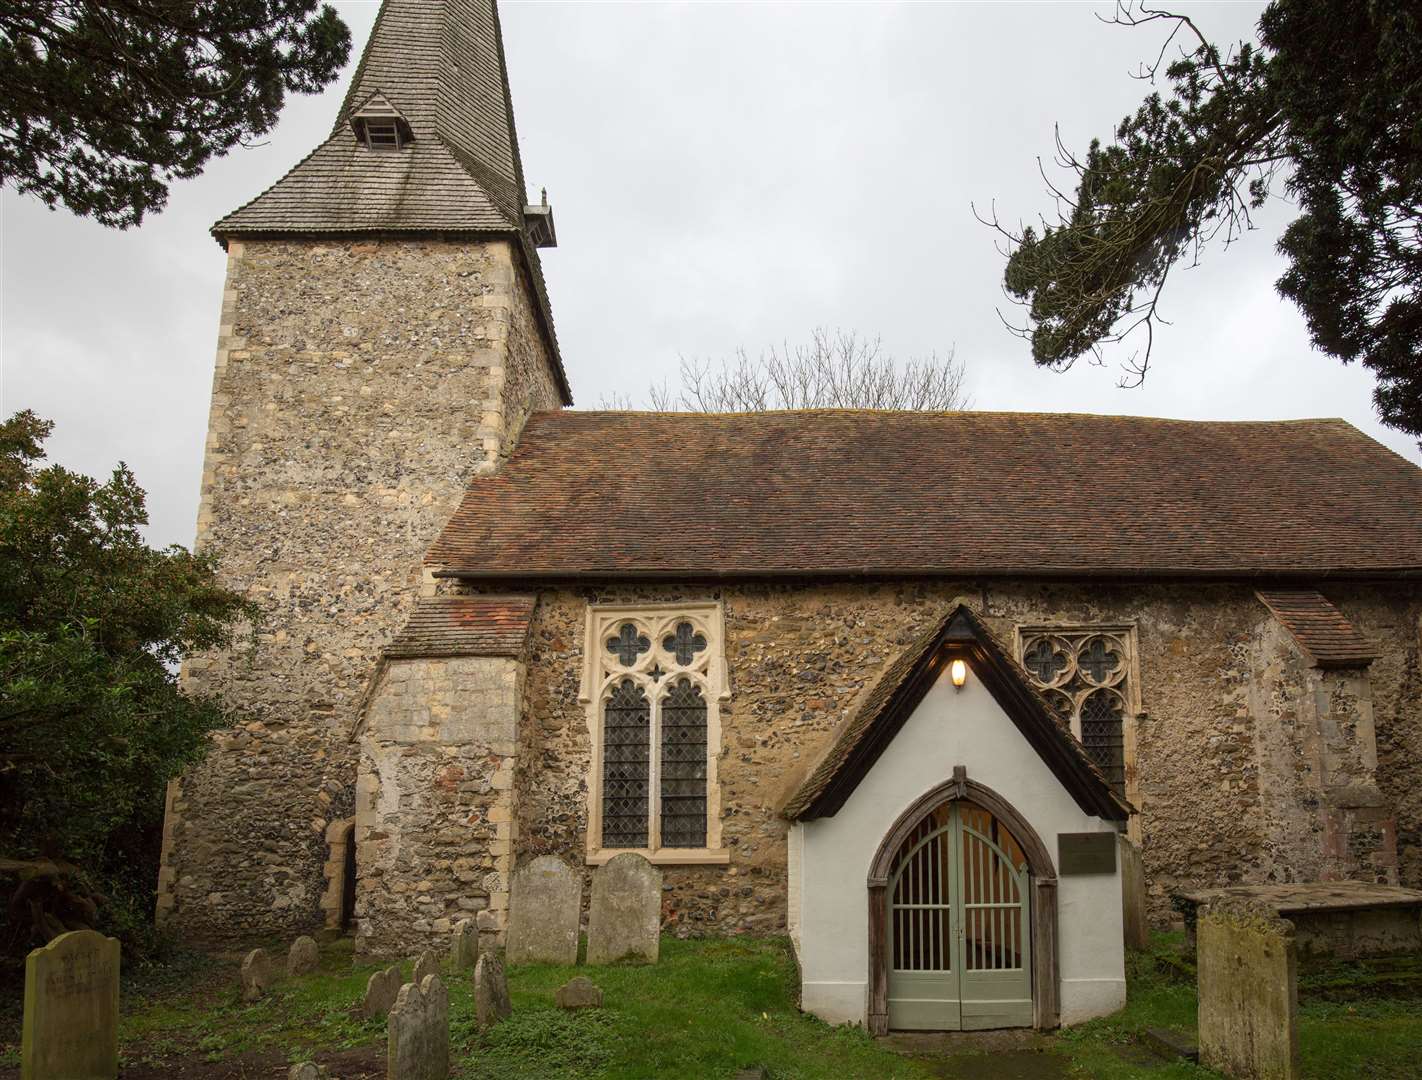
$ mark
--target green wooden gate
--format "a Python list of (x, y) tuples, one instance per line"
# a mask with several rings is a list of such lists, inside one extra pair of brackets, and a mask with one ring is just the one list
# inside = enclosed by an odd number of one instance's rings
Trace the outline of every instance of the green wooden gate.
[(903, 842), (894, 858), (888, 886), (888, 1017), (891, 1030), (972, 1030), (1032, 1025), (1033, 1021), (1028, 876), (1025, 853), (1006, 827), (986, 810), (968, 801), (953, 801), (935, 808)]

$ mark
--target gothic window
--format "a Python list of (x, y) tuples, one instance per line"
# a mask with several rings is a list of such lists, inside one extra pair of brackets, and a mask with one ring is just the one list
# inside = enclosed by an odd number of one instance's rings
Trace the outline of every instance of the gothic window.
[(1019, 657), (1024, 668), (1058, 718), (1078, 738), (1090, 759), (1119, 794), (1127, 795), (1126, 718), (1133, 712), (1128, 703), (1135, 691), (1132, 669), (1133, 631), (1128, 627), (1065, 628), (1059, 627), (1023, 627), (1018, 630)]
[(722, 862), (715, 760), (720, 741), (719, 703), (726, 695), (720, 605), (694, 605), (635, 608), (590, 607), (582, 697), (589, 705), (589, 729), (594, 738), (594, 759), (590, 786), (588, 851), (590, 862), (603, 861), (619, 850), (639, 850), (662, 862)]

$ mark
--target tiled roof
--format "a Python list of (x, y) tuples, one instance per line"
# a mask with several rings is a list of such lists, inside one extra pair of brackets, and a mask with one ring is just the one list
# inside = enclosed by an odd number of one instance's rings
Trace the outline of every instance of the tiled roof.
[(1320, 668), (1339, 668), (1365, 666), (1377, 657), (1377, 652), (1338, 609), (1320, 593), (1311, 589), (1260, 591), (1256, 594), (1314, 663)]
[(456, 656), (522, 656), (536, 599), (531, 596), (442, 596), (419, 599), (407, 625), (383, 652), (389, 658)]
[[(265, 192), (218, 221), (211, 230), (221, 242), (242, 237), (381, 234), (506, 235), (519, 246), (530, 272), (539, 311), (555, 355), (555, 367), (566, 402), (572, 402), (558, 349), (539, 256), (524, 232), (525, 190), (495, 0), (384, 0), (330, 136)], [(378, 93), (409, 123), (415, 140), (396, 152), (365, 147), (351, 129), (348, 117)]]
[(1131, 809), (1113, 791), (1080, 744), (1062, 723), (1002, 646), (966, 606), (960, 605), (929, 629), (886, 667), (877, 682), (865, 693), (848, 722), (841, 727), (819, 761), (786, 801), (781, 814), (792, 820), (834, 815), (941, 673), (951, 650), (963, 650), (971, 667), (1040, 756), (1086, 812), (1110, 820), (1126, 820)]
[(506, 578), (875, 575), (1308, 578), (1330, 575), (1381, 575), (1422, 570), (1422, 471), (1342, 421), (1200, 422), (1070, 414), (797, 411), (723, 415), (571, 412), (533, 414), (509, 460), (497, 473), (473, 478), (460, 505), (427, 555), (425, 563), (463, 574)]
[[(514, 128), (496, 8), (492, 0), (384, 0), (330, 137), (275, 185), (218, 222), (212, 230), (219, 238), (247, 234), (393, 231), (522, 232), (524, 184)], [(415, 141), (400, 151), (373, 150), (361, 144), (350, 128), (348, 116), (378, 92), (409, 122)]]

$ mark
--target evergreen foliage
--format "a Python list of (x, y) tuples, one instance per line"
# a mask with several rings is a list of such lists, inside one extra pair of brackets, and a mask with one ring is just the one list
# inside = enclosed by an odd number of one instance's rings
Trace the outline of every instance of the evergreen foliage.
[[(1127, 362), (1124, 385), (1136, 385), (1146, 375), (1157, 302), (1171, 269), (1217, 237), (1227, 244), (1251, 226), (1250, 215), (1276, 194), (1291, 197), (1300, 211), (1277, 245), (1291, 263), (1276, 287), (1303, 311), (1315, 347), (1346, 362), (1359, 361), (1377, 376), (1375, 403), (1384, 423), (1422, 437), (1422, 54), (1422, 7), (1404, 0), (1273, 0), (1261, 15), (1258, 43), (1243, 42), (1227, 52), (1204, 38), (1189, 18), (1131, 3), (1118, 5), (1115, 21), (1134, 26), (1157, 22), (1174, 27), (1156, 62), (1142, 71), (1152, 81), (1163, 68), (1170, 92), (1150, 94), (1135, 114), (1120, 122), (1109, 145), (1095, 139), (1082, 159), (1058, 145), (1060, 162), (1076, 174), (1075, 193), (1053, 190), (1062, 208), (1057, 221), (1016, 231), (998, 227), (1010, 241), (1004, 286), (1028, 311), (1026, 335), (1037, 365), (1061, 367), (1141, 328), (1145, 347)], [(1164, 61), (1177, 39), (1190, 42), (1177, 59)]]
[[(177, 665), (197, 651), (229, 644), (256, 613), (243, 598), (217, 584), (212, 562), (175, 546), (159, 552), (145, 545), (139, 530), (147, 522), (144, 494), (122, 464), (102, 483), (55, 465), (38, 467), (51, 424), (23, 411), (0, 425), (0, 852), (22, 879), (38, 880), (17, 864), (30, 859), (43, 870), (44, 887), (17, 890), (36, 901), (32, 911), (10, 908), (8, 949), (92, 918), (61, 894), (79, 889), (104, 895), (112, 902), (96, 914), (103, 925), (124, 932), (144, 922), (157, 875), (156, 853), (166, 782), (204, 754), (208, 733), (229, 721), (219, 701), (179, 691)], [(52, 872), (56, 860), (67, 873)]]
[(315, 0), (5, 0), (0, 15), (0, 181), (109, 226), (127, 228), (165, 205), (170, 180), (196, 176), (210, 158), (267, 133), (273, 128), (287, 92), (315, 93), (333, 81), (349, 55), (350, 33), (332, 8)]

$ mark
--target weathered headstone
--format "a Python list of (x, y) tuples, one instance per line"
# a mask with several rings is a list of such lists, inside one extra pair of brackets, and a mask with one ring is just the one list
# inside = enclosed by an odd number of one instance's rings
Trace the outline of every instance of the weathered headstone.
[(288, 1080), (328, 1080), (329, 1073), (326, 1067), (318, 1065), (312, 1062), (303, 1062), (291, 1066), (288, 1075)]
[(362, 1016), (367, 1019), (388, 1014), (396, 999), (402, 983), (401, 973), (398, 964), (374, 973), (369, 977), (360, 1010)]
[(289, 950), (287, 962), (287, 974), (293, 976), (303, 975), (315, 970), (319, 962), (319, 951), (316, 941), (308, 936), (301, 936), (295, 940)]
[(555, 992), (555, 1002), (558, 1007), (569, 1010), (601, 1007), (603, 1000), (603, 991), (586, 977), (578, 976), (566, 983)]
[(587, 964), (603, 964), (625, 960), (654, 963), (658, 960), (661, 914), (662, 872), (639, 854), (628, 852), (614, 857), (594, 873), (588, 929)]
[(253, 1002), (261, 998), (270, 988), (274, 980), (274, 972), (269, 955), (265, 949), (258, 948), (249, 952), (244, 958), (240, 971), (243, 1002)]
[(112, 1080), (117, 1074), (117, 1036), (120, 958), (119, 942), (89, 929), (62, 934), (43, 947), (29, 952), (26, 962), (21, 1067), (23, 1080)]
[(453, 970), (458, 971), (473, 968), (477, 961), (479, 952), (479, 935), (476, 922), (472, 919), (461, 919), (454, 926), (451, 953), (451, 963)]
[(488, 950), (481, 954), (475, 966), (474, 983), (474, 994), (476, 1021), (480, 1030), (484, 1030), (509, 1017), (512, 1012), (503, 960), (495, 950)]
[(522, 865), (512, 874), (506, 952), (507, 963), (546, 963), (572, 965), (577, 961), (578, 940), (582, 890), (582, 875), (570, 868), (557, 856), (544, 855)]
[(429, 975), (438, 975), (440, 971), (440, 960), (439, 955), (434, 949), (426, 949), (419, 955), (414, 966), (412, 981), (417, 985), (421, 985), (425, 977)]
[(1301, 1076), (1298, 1037), (1297, 967), (1293, 925), (1256, 901), (1231, 898), (1213, 902), (1197, 912), (1198, 1027), (1200, 1064), (1229, 1076), (1254, 1080), (1293, 1080)]
[(426, 975), (420, 984), (409, 983), (402, 986), (387, 1021), (387, 1080), (447, 1080), (449, 1069), (448, 993), (439, 976)]

